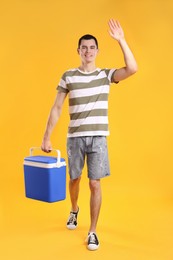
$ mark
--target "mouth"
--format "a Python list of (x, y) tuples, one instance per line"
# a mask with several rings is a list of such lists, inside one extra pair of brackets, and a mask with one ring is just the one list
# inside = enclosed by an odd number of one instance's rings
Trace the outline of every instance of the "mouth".
[(86, 54), (85, 57), (88, 58), (92, 57), (92, 55), (88, 54)]

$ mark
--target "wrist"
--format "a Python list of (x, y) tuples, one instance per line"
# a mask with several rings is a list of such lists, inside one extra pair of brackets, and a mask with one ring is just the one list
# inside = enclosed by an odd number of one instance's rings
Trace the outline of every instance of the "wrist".
[(50, 137), (46, 132), (43, 137), (43, 141), (50, 141)]
[(119, 39), (118, 38), (118, 43), (120, 44), (124, 44), (122, 43), (126, 42), (125, 38), (123, 37)]

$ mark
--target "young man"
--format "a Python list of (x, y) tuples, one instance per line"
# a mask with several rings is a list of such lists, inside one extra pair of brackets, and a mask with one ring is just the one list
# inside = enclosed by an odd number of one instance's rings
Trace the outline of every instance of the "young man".
[(125, 66), (118, 69), (103, 69), (97, 68), (95, 62), (98, 52), (98, 43), (96, 38), (91, 35), (85, 35), (79, 39), (78, 48), (77, 50), (81, 60), (80, 67), (66, 71), (63, 75), (57, 88), (58, 91), (56, 99), (49, 116), (46, 129), (42, 143), (42, 151), (49, 152), (52, 148), (50, 138), (52, 131), (60, 116), (63, 103), (67, 95), (69, 95), (69, 108), (70, 120), (67, 139), (67, 148), (70, 179), (69, 186), (69, 190), (71, 201), (71, 210), (67, 225), (68, 230), (77, 228), (77, 218), (79, 210), (78, 204), (79, 186), (84, 162), (86, 156), (90, 191), (90, 225), (87, 240), (87, 248), (90, 250), (96, 250), (99, 246), (99, 241), (96, 232), (96, 228), (101, 205), (101, 188), (100, 179), (110, 175), (109, 166), (106, 137), (109, 133), (108, 128), (108, 120), (107, 116), (109, 87), (111, 83), (116, 83), (129, 77), (137, 71), (137, 65), (134, 57), (125, 39), (123, 30), (119, 22), (111, 18), (108, 23), (110, 36), (118, 42), (124, 56)]

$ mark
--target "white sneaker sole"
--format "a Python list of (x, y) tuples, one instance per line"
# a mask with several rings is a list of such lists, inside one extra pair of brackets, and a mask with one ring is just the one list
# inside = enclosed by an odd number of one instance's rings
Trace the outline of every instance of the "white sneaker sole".
[(67, 225), (67, 227), (66, 225), (67, 229), (71, 230), (75, 230), (77, 228), (77, 224), (76, 226), (74, 225)]
[(87, 245), (88, 250), (93, 251), (98, 249), (99, 247), (99, 245), (91, 244), (89, 245)]

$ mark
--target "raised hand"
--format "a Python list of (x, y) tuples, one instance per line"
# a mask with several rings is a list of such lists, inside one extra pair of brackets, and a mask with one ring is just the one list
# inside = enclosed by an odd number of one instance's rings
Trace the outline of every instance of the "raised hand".
[(124, 38), (124, 33), (122, 28), (119, 22), (120, 21), (115, 21), (114, 19), (110, 19), (108, 22), (109, 28), (109, 33), (111, 37), (118, 41), (123, 38)]

